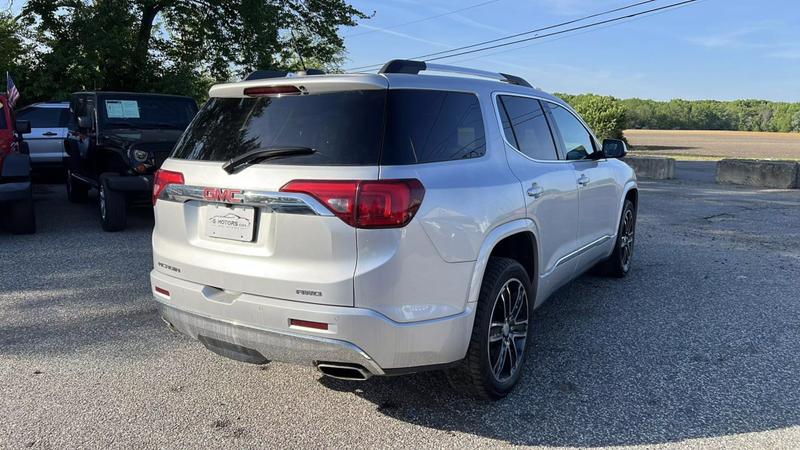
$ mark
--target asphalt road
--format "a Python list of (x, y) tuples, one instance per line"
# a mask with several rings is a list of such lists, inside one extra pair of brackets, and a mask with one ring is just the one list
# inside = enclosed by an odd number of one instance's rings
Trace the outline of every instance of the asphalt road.
[(716, 169), (717, 161), (675, 161), (676, 180), (677, 179), (701, 183), (715, 183), (716, 175)]
[(675, 182), (643, 182), (633, 274), (621, 281), (586, 275), (558, 293), (537, 313), (535, 340), (521, 385), (507, 400), (492, 404), (461, 398), (451, 390), (440, 375), (432, 373), (354, 383), (323, 379), (314, 369), (274, 363), (260, 368), (222, 359), (187, 338), (171, 333), (158, 318), (149, 291), (151, 213), (138, 211), (126, 232), (109, 234), (100, 231), (93, 206), (67, 204), (60, 186), (41, 186), (36, 194), (40, 233), (32, 236), (0, 236), (0, 448), (112, 447), (117, 448), (342, 447), (407, 447), (588, 446), (787, 448), (800, 446), (800, 191), (768, 191)]

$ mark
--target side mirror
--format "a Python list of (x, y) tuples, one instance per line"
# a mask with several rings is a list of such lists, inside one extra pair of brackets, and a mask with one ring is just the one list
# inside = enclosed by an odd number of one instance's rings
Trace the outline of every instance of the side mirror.
[(88, 116), (78, 116), (77, 120), (78, 128), (81, 129), (91, 129), (92, 127), (92, 122), (90, 117)]
[(602, 152), (606, 158), (622, 158), (626, 155), (628, 150), (626, 144), (623, 140), (615, 139), (604, 139), (602, 146)]
[(17, 120), (15, 124), (15, 127), (16, 131), (20, 134), (26, 134), (31, 133), (31, 125), (30, 121), (24, 120)]

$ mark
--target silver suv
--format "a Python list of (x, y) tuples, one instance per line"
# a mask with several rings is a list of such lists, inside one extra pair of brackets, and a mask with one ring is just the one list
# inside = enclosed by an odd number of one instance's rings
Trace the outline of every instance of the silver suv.
[(209, 98), (156, 176), (153, 195), (155, 208), (153, 294), (168, 326), (198, 340), (217, 354), (255, 364), (277, 361), (312, 364), (327, 376), (355, 380), (434, 369), (444, 369), (453, 385), (477, 397), (496, 399), (507, 395), (519, 379), (531, 339), (533, 312), (557, 288), (596, 265), (608, 274), (621, 277), (630, 271), (637, 207), (637, 185), (633, 170), (619, 159), (627, 151), (622, 141), (608, 140), (601, 145), (570, 106), (515, 76), (396, 59), (375, 74), (315, 75), (257, 79), (213, 86)]
[(23, 108), (17, 111), (17, 119), (31, 122), (31, 132), (23, 135), (24, 140), (28, 142), (30, 154), (31, 165), (37, 168), (46, 167), (62, 167), (66, 155), (64, 141), (67, 136), (69, 117), (69, 102), (53, 102), (51, 103), (36, 103)]

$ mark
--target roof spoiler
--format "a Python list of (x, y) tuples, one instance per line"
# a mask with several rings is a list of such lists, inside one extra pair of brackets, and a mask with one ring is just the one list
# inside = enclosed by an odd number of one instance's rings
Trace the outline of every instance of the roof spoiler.
[(379, 74), (397, 73), (402, 74), (417, 74), (421, 71), (431, 71), (453, 73), (475, 76), (492, 79), (506, 83), (528, 87), (532, 87), (527, 81), (520, 77), (508, 74), (480, 70), (462, 67), (437, 64), (430, 64), (423, 61), (394, 59), (388, 62), (379, 70)]

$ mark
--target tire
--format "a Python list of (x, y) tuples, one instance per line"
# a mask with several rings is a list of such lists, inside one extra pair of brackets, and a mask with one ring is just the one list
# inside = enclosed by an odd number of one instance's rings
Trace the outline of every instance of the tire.
[(10, 232), (14, 234), (34, 234), (36, 229), (34, 208), (32, 194), (30, 194), (26, 199), (14, 201), (8, 205), (9, 218), (8, 227)]
[(607, 276), (619, 278), (625, 277), (630, 272), (634, 247), (636, 220), (637, 214), (635, 206), (630, 200), (626, 200), (623, 209), (619, 225), (617, 236), (613, 253), (608, 259), (599, 264), (599, 268), (601, 273)]
[(124, 194), (113, 190), (108, 187), (108, 181), (106, 175), (101, 175), (98, 185), (98, 207), (101, 226), (104, 231), (111, 232), (120, 231), (124, 229), (126, 225), (127, 215), (127, 200)]
[[(532, 309), (535, 298), (527, 272), (517, 261), (507, 258), (491, 257), (487, 266), (482, 283), (470, 341), (466, 356), (459, 364), (447, 371), (448, 380), (454, 388), (472, 397), (488, 400), (502, 399), (510, 393), (518, 382), (524, 367), (527, 346), (531, 339), (531, 329)], [(505, 297), (515, 300), (519, 298), (523, 301), (517, 311), (516, 318), (505, 319)], [(523, 289), (523, 296), (517, 298), (518, 289)]]
[(88, 198), (88, 194), (89, 186), (84, 183), (77, 180), (71, 176), (71, 172), (68, 168), (66, 172), (66, 182), (65, 182), (68, 200), (73, 203), (85, 203)]

